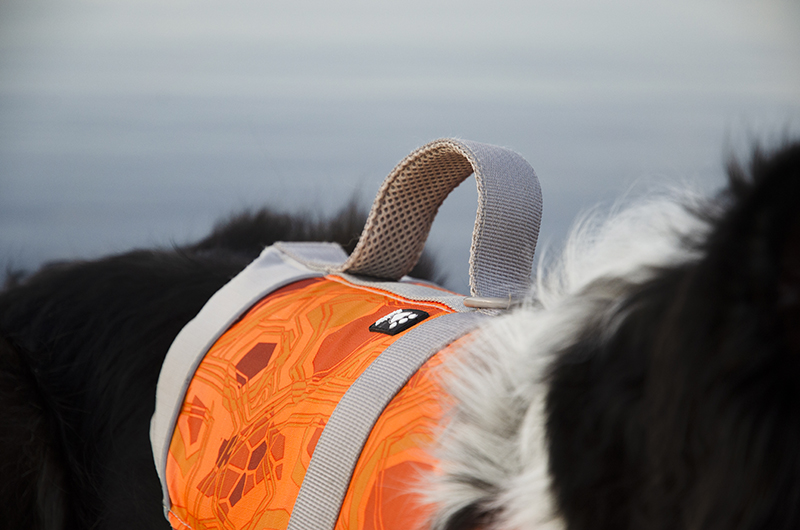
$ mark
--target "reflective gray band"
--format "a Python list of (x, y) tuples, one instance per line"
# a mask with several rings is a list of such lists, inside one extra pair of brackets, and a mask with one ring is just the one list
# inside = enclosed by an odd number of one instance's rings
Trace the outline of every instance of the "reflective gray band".
[(426, 361), (455, 340), (476, 328), (483, 315), (476, 313), (452, 313), (428, 320), (410, 329), (391, 345), (368, 367), (343, 396), (329, 419), (316, 446), (292, 512), (288, 530), (333, 530), (335, 525), (356, 464), (375, 423), (387, 405)]

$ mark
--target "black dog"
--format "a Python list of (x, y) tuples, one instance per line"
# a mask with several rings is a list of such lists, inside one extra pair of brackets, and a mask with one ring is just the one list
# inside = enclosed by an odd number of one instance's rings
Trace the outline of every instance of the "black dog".
[[(353, 203), (331, 219), (322, 221), (262, 211), (240, 215), (219, 226), (206, 238), (195, 244), (170, 250), (142, 250), (95, 261), (52, 264), (24, 280), (12, 280), (0, 296), (0, 514), (0, 524), (8, 528), (169, 528), (162, 512), (160, 487), (150, 451), (149, 426), (154, 407), (156, 382), (163, 359), (174, 337), (215, 292), (245, 267), (266, 246), (276, 241), (335, 241), (351, 252), (367, 217)], [(413, 273), (420, 278), (433, 279), (433, 259), (424, 256)]]
[[(494, 322), (468, 352), (452, 386), (459, 401), (439, 452), (444, 469), (430, 496), (439, 506), (434, 524), (442, 528), (534, 528), (539, 525), (573, 529), (786, 529), (800, 526), (800, 158), (800, 142), (766, 157), (756, 152), (748, 172), (731, 165), (728, 189), (690, 212), (680, 207), (659, 209), (652, 226), (667, 226), (660, 241), (640, 226), (641, 216), (618, 217), (590, 239), (577, 237), (567, 253), (586, 254), (584, 262), (565, 262), (555, 273), (541, 274), (530, 304)], [(265, 212), (237, 217), (197, 244), (169, 250), (137, 251), (96, 261), (53, 264), (26, 278), (13, 279), (0, 295), (0, 520), (7, 528), (166, 528), (148, 435), (159, 369), (173, 338), (216, 291), (275, 240), (329, 240), (352, 250), (364, 220), (352, 206), (324, 224)], [(632, 248), (630, 258), (617, 252), (624, 239)], [(431, 278), (429, 264), (413, 274)]]

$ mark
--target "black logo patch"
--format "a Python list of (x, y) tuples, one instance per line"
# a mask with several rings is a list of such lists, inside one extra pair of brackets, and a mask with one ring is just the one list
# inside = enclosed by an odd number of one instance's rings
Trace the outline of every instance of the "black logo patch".
[(414, 309), (398, 309), (380, 319), (369, 327), (369, 331), (384, 333), (390, 335), (395, 335), (411, 327), (417, 323), (429, 317), (429, 314), (423, 311)]

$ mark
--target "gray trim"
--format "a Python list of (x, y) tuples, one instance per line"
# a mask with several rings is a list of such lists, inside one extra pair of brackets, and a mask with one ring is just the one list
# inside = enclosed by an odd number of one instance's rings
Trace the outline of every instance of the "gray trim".
[(334, 530), (343, 500), (349, 486), (352, 473), (375, 423), (387, 405), (424, 363), (435, 354), (458, 338), (476, 328), (483, 315), (476, 313), (452, 313), (433, 318), (410, 329), (391, 345), (368, 367), (343, 396), (330, 418), (318, 442), (290, 517), (288, 530)]
[(277, 242), (273, 245), (285, 255), (301, 264), (308, 269), (321, 272), (326, 272), (342, 265), (348, 257), (339, 244), (327, 242)]
[(334, 272), (344, 261), (347, 257), (338, 245), (329, 243), (287, 242), (277, 242), (274, 246), (287, 256), (302, 266), (315, 271), (327, 271), (332, 275), (341, 277), (354, 285), (378, 289), (417, 301), (437, 302), (443, 304), (457, 312), (466, 312), (472, 310), (463, 304), (464, 296), (444, 290), (432, 284), (428, 286), (413, 282), (413, 278), (406, 277), (400, 281), (385, 281), (375, 278)]
[(157, 386), (155, 411), (151, 420), (150, 437), (156, 467), (162, 487), (165, 515), (171, 506), (166, 483), (166, 469), (169, 447), (176, 421), (182, 407), (185, 394), (197, 368), (207, 352), (221, 335), (244, 313), (268, 294), (279, 288), (299, 280), (323, 276), (322, 272), (310, 271), (285, 258), (275, 247), (267, 247), (260, 256), (210, 298), (195, 318), (182, 329), (173, 342), (166, 356), (160, 372)]
[(411, 283), (414, 280), (397, 282), (387, 281), (382, 281), (343, 273), (333, 274), (341, 277), (354, 285), (378, 289), (417, 301), (424, 301), (441, 303), (458, 312), (468, 312), (472, 310), (464, 305), (464, 295), (456, 294), (433, 287)]

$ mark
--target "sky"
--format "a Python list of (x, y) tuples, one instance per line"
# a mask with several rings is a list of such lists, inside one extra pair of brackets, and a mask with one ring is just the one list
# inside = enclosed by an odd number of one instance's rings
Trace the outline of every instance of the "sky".
[[(512, 1), (367, 1), (0, 0), (0, 266), (31, 269), (46, 261), (98, 256), (144, 246), (181, 244), (203, 236), (216, 221), (242, 209), (267, 205), (282, 210), (329, 215), (354, 196), (366, 207), (393, 166), (412, 150), (438, 137), (457, 137), (509, 147), (523, 155), (538, 173), (545, 205), (539, 246), (557, 246), (578, 214), (590, 207), (667, 186), (688, 185), (709, 193), (723, 184), (723, 162), (730, 154), (745, 156), (754, 141), (770, 146), (800, 135), (800, 4), (792, 0)], [(428, 243), (449, 277), (448, 286), (464, 291), (476, 196), (474, 182), (466, 181), (445, 201)]]

